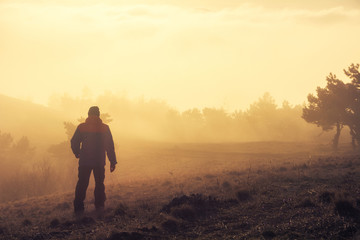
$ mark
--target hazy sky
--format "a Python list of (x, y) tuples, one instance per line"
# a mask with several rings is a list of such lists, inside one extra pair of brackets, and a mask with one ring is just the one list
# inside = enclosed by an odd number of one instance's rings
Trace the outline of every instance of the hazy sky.
[(284, 99), (293, 104), (303, 103), (308, 93), (313, 92), (317, 86), (324, 86), (326, 74), (333, 72), (343, 78), (342, 69), (353, 63), (360, 63), (360, 5), (358, 0), (288, 1), (264, 1), (217, 0), (181, 0), (75, 1), (0, 1), (0, 93), (41, 103), (47, 104), (49, 96), (66, 92), (75, 96), (81, 96), (85, 87), (89, 89), (95, 97), (107, 90), (134, 98), (141, 97), (162, 99), (181, 110), (194, 107), (224, 107), (230, 110), (247, 107), (265, 92), (269, 92), (280, 104)]

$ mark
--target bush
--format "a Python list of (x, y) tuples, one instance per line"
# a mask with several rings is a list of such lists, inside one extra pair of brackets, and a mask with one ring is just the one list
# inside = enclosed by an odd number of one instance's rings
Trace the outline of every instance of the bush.
[(178, 223), (175, 221), (170, 219), (168, 220), (167, 220), (161, 224), (161, 227), (165, 230), (169, 232), (177, 232), (178, 230)]
[(335, 212), (336, 212), (341, 216), (348, 217), (352, 217), (354, 218), (359, 216), (359, 210), (353, 207), (352, 203), (346, 200), (340, 200), (335, 203)]
[(285, 167), (281, 167), (277, 170), (280, 172), (284, 172), (287, 171), (287, 168)]
[(266, 239), (272, 239), (277, 236), (276, 235), (273, 231), (267, 230), (269, 231), (264, 231), (262, 234), (262, 236)]
[(5, 234), (7, 231), (8, 230), (4, 227), (0, 226), (0, 235)]
[(89, 225), (96, 223), (96, 222), (92, 217), (88, 217), (86, 216), (84, 217), (77, 222), (78, 224)]
[(323, 192), (319, 197), (320, 202), (325, 203), (329, 203), (334, 199), (335, 195), (333, 192), (329, 192), (325, 191), (327, 192)]
[(52, 228), (53, 228), (57, 227), (60, 223), (60, 221), (56, 218), (51, 221), (49, 226)]
[(183, 206), (176, 207), (172, 209), (171, 214), (171, 215), (175, 217), (180, 218), (187, 221), (193, 221), (196, 219), (197, 213), (193, 206), (185, 205), (181, 205)]
[(298, 205), (298, 207), (307, 208), (312, 208), (317, 206), (309, 199), (305, 199), (302, 203)]
[(22, 222), (23, 227), (24, 226), (28, 226), (32, 225), (32, 222), (30, 220), (26, 219)]
[(173, 216), (181, 218), (185, 220), (192, 221), (198, 218), (206, 216), (211, 213), (217, 211), (222, 202), (218, 200), (211, 196), (206, 197), (200, 194), (193, 194), (189, 196), (184, 195), (180, 197), (174, 199), (168, 204), (164, 206), (161, 211), (172, 214)]
[(122, 203), (119, 203), (114, 211), (114, 215), (119, 216), (123, 216), (125, 215), (128, 208), (127, 207), (127, 206)]
[(247, 201), (251, 199), (252, 198), (249, 192), (250, 191), (245, 190), (241, 190), (237, 192), (236, 195), (237, 199), (241, 202)]
[(135, 232), (130, 233), (128, 232), (114, 232), (116, 233), (112, 233), (111, 236), (106, 240), (121, 240), (119, 239), (127, 240), (125, 239), (137, 240), (144, 239), (145, 236), (139, 233)]
[(71, 208), (70, 204), (66, 202), (62, 202), (64, 203), (59, 203), (55, 208), (55, 209), (62, 210), (66, 210)]
[(222, 186), (223, 188), (229, 190), (227, 189), (231, 189), (231, 184), (227, 181), (226, 181), (222, 183)]

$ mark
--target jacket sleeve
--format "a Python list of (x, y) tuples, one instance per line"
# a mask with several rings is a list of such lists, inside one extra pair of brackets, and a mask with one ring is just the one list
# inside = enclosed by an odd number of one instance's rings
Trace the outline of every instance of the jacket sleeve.
[(106, 134), (106, 138), (105, 147), (107, 154), (107, 156), (112, 166), (113, 165), (117, 164), (117, 163), (115, 151), (113, 139), (110, 129), (111, 128), (108, 128)]
[(78, 126), (71, 140), (71, 148), (75, 156), (79, 156), (80, 152), (81, 135), (79, 128)]

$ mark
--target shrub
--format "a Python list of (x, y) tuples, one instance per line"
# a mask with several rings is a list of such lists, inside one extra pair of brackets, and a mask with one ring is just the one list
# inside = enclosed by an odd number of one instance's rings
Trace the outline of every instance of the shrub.
[(249, 191), (245, 190), (239, 190), (241, 191), (237, 191), (236, 196), (238, 200), (242, 202), (247, 201), (251, 199), (251, 195), (250, 195)]
[(125, 239), (137, 240), (144, 239), (144, 235), (141, 234), (136, 232), (128, 233), (130, 232), (115, 232), (111, 234), (111, 236), (106, 240), (117, 240), (122, 239), (127, 240)]
[(227, 181), (226, 181), (222, 183), (222, 187), (225, 189), (230, 189), (231, 188), (231, 184)]
[(272, 239), (277, 236), (276, 235), (273, 231), (267, 230), (269, 231), (264, 231), (262, 234), (262, 236), (266, 239)]
[(171, 185), (171, 182), (167, 180), (168, 181), (163, 182), (162, 185), (163, 186), (167, 186)]
[(287, 168), (285, 167), (281, 167), (277, 170), (280, 172), (284, 172), (287, 171)]
[(5, 227), (1, 226), (0, 227), (0, 235), (5, 234), (7, 230)]
[(359, 215), (359, 210), (353, 207), (352, 203), (346, 200), (340, 200), (335, 203), (335, 212), (337, 212), (340, 216), (349, 217), (358, 217)]
[(178, 223), (175, 221), (170, 219), (168, 220), (167, 220), (161, 224), (161, 227), (165, 230), (169, 232), (177, 232), (178, 230)]
[(127, 207), (127, 206), (121, 203), (119, 203), (114, 211), (114, 215), (119, 216), (123, 216), (125, 215), (128, 208)]
[(207, 174), (206, 176), (205, 174), (205, 178), (210, 179), (217, 177), (216, 176), (211, 174)]
[(325, 191), (327, 192), (323, 192), (319, 197), (320, 202), (325, 203), (329, 203), (334, 199), (335, 195), (333, 192), (331, 192)]
[(52, 228), (53, 228), (57, 227), (60, 223), (60, 221), (56, 218), (54, 218), (50, 223), (49, 227), (50, 226)]
[(70, 209), (70, 204), (66, 202), (62, 202), (64, 203), (59, 203), (55, 208), (59, 210), (65, 210)]
[(310, 199), (305, 199), (302, 203), (298, 205), (298, 207), (307, 208), (312, 208), (316, 206)]
[(191, 221), (197, 218), (203, 217), (208, 215), (214, 212), (218, 211), (219, 207), (228, 206), (230, 202), (225, 201), (221, 201), (211, 196), (204, 196), (201, 194), (193, 194), (189, 196), (185, 195), (175, 198), (161, 209), (162, 212), (170, 213), (174, 216), (179, 217), (185, 220), (189, 220)]
[(22, 222), (23, 227), (24, 226), (28, 226), (32, 225), (32, 222), (30, 220), (26, 219)]
[(172, 209), (171, 214), (171, 215), (175, 217), (180, 218), (187, 221), (193, 221), (196, 219), (196, 215), (197, 215), (196, 211), (194, 208), (194, 207), (187, 205), (181, 205), (183, 206), (179, 206)]
[(78, 222), (79, 224), (88, 225), (96, 223), (96, 222), (92, 217), (88, 217), (86, 216), (84, 217)]

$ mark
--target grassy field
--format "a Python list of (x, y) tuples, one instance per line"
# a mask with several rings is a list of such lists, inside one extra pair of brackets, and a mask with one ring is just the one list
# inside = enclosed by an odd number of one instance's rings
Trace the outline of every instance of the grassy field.
[(341, 146), (342, 151), (332, 153), (327, 145), (304, 143), (263, 142), (257, 143), (191, 144), (147, 143), (122, 145), (123, 152), (118, 153), (119, 163), (115, 174), (109, 174), (107, 168), (106, 183), (107, 199), (105, 213), (100, 216), (94, 211), (93, 200), (93, 183), (91, 183), (87, 195), (85, 216), (75, 219), (72, 207), (73, 191), (23, 199), (18, 201), (4, 203), (0, 205), (0, 239), (241, 239), (345, 239), (360, 238), (358, 230), (360, 226), (360, 154), (352, 151), (347, 146)]

